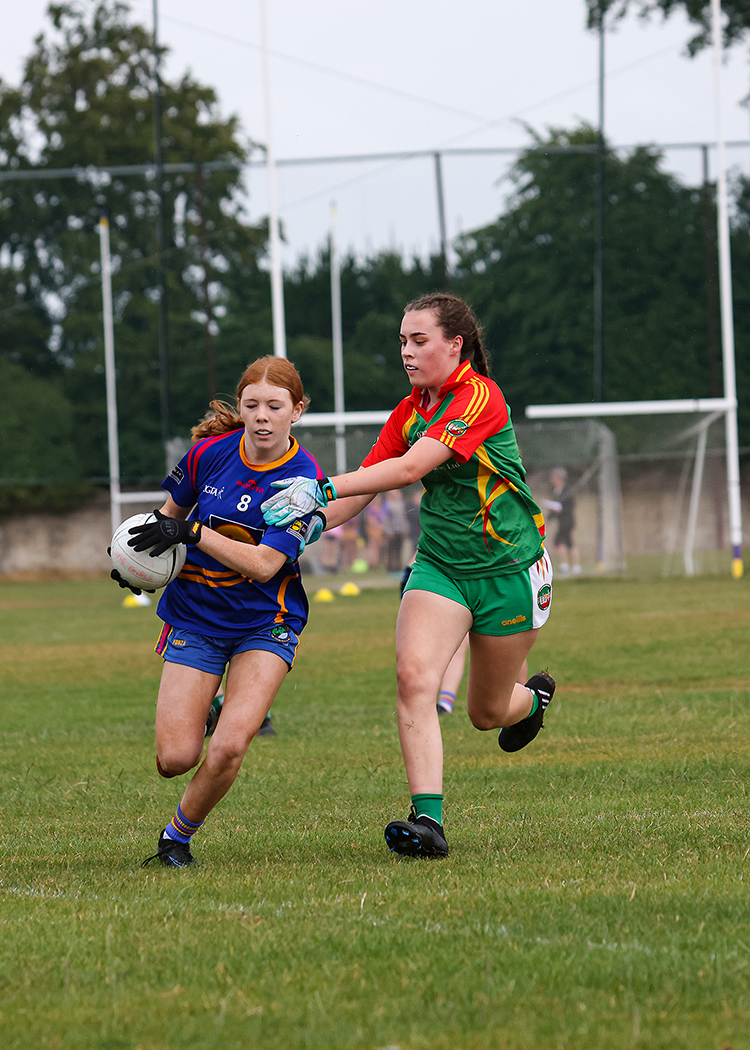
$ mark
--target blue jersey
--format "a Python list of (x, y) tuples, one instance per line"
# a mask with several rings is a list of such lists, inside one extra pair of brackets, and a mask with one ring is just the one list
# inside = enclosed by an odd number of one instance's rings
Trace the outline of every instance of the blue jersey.
[(187, 559), (179, 576), (165, 588), (158, 606), (158, 615), (168, 624), (209, 636), (226, 637), (242, 636), (268, 623), (288, 624), (299, 634), (308, 619), (308, 603), (301, 581), (297, 555), (309, 527), (310, 515), (285, 527), (267, 526), (261, 512), (261, 502), (278, 490), (270, 489), (271, 482), (295, 476), (318, 478), (325, 476), (316, 462), (292, 437), (289, 451), (281, 459), (262, 465), (249, 463), (244, 448), (244, 429), (197, 441), (162, 484), (179, 506), (194, 508), (190, 516), (229, 538), (256, 545), (262, 543), (287, 555), (289, 559), (269, 582), (254, 581), (203, 552), (197, 545), (187, 545)]

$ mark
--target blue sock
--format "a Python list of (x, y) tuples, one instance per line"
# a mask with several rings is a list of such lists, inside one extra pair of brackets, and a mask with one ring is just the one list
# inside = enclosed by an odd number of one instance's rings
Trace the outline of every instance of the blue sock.
[(456, 695), (446, 690), (441, 690), (437, 699), (437, 704), (445, 709), (450, 713), (452, 713)]
[(184, 843), (189, 843), (194, 833), (201, 827), (204, 822), (195, 823), (187, 819), (182, 812), (180, 806), (178, 806), (177, 812), (165, 829), (164, 835), (170, 839)]

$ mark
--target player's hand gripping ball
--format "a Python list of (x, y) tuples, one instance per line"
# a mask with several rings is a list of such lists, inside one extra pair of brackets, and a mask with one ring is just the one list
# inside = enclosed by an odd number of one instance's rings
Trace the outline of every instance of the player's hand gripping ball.
[(154, 557), (149, 551), (136, 551), (129, 543), (132, 538), (131, 529), (150, 524), (157, 520), (154, 514), (141, 514), (131, 516), (117, 528), (111, 542), (110, 555), (113, 566), (111, 576), (121, 586), (139, 594), (141, 590), (153, 592), (164, 587), (178, 575), (184, 564), (186, 556), (186, 548), (183, 544), (172, 541), (172, 545)]
[(136, 552), (149, 551), (149, 556), (153, 558), (159, 557), (175, 544), (199, 543), (201, 535), (202, 522), (195, 520), (186, 520), (164, 516), (157, 508), (146, 521), (129, 529), (131, 537), (127, 544)]

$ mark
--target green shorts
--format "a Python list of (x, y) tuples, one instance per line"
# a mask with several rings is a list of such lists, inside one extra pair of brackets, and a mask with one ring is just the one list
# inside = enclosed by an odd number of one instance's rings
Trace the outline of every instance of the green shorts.
[(493, 578), (454, 580), (434, 564), (418, 557), (414, 564), (404, 591), (423, 590), (442, 595), (468, 608), (473, 617), (472, 631), (479, 634), (498, 636), (514, 634), (541, 627), (548, 620), (552, 596), (552, 564), (546, 551), (541, 559), (525, 570)]

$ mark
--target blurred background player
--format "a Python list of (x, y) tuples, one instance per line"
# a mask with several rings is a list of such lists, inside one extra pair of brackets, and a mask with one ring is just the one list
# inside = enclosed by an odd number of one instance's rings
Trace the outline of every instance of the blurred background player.
[(542, 729), (544, 712), (553, 695), (556, 683), (545, 671), (534, 675), (523, 685), (518, 681), (527, 655), (549, 615), (552, 592), (552, 565), (543, 545), (544, 519), (528, 488), (508, 409), (499, 387), (489, 378), (478, 325), (468, 305), (454, 296), (435, 293), (407, 305), (400, 332), (402, 362), (413, 390), (394, 410), (359, 470), (321, 481), (290, 477), (278, 483), (280, 491), (262, 504), (266, 521), (279, 526), (321, 506), (330, 506), (328, 517), (334, 526), (358, 513), (376, 493), (406, 487), (422, 479), (425, 490), (420, 507), (421, 533), (418, 550), (400, 607), (396, 630), (398, 731), (413, 805), (407, 821), (391, 821), (384, 830), (389, 849), (403, 855), (426, 858), (444, 857), (449, 851), (442, 824), (443, 784), (443, 747), (436, 699), (447, 665), (469, 631), (471, 653), (467, 705), (472, 725), (481, 730), (501, 729), (497, 743), (509, 753), (526, 746)]
[(385, 541), (385, 567), (387, 572), (392, 575), (401, 573), (404, 561), (404, 546), (408, 536), (408, 522), (403, 493), (399, 490), (392, 490), (384, 495), (382, 524)]
[[(224, 687), (222, 682), (211, 704), (206, 722), (204, 734), (206, 738), (212, 736), (218, 721), (224, 701)], [(270, 711), (264, 719), (255, 736), (276, 736), (276, 730), (273, 724)]]
[(550, 510), (557, 523), (557, 528), (554, 544), (558, 560), (557, 567), (562, 575), (567, 575), (571, 572), (577, 575), (581, 573), (580, 555), (573, 538), (573, 530), (575, 526), (575, 487), (568, 485), (568, 473), (563, 467), (556, 467), (549, 473), (552, 486), (552, 499), (539, 501)]
[[(300, 516), (285, 527), (266, 526), (260, 508), (272, 482), (286, 476), (290, 470), (314, 480), (322, 475), (317, 463), (291, 438), (290, 427), (301, 415), (307, 404), (299, 374), (289, 361), (267, 356), (248, 366), (237, 386), (237, 408), (212, 401), (213, 414), (194, 430), (195, 444), (162, 484), (169, 494), (155, 522), (131, 529), (133, 548), (158, 553), (177, 542), (190, 544), (183, 572), (163, 591), (157, 611), (165, 623), (156, 650), (165, 659), (156, 710), (157, 770), (167, 779), (200, 765), (186, 787), (176, 812), (159, 837), (157, 852), (150, 858), (179, 869), (194, 863), (190, 840), (234, 782), (252, 738), (259, 732), (280, 686), (294, 662), (299, 636), (307, 621), (308, 607), (296, 560), (306, 539), (310, 539), (310, 516)], [(209, 711), (226, 671), (224, 699), (201, 763)]]

